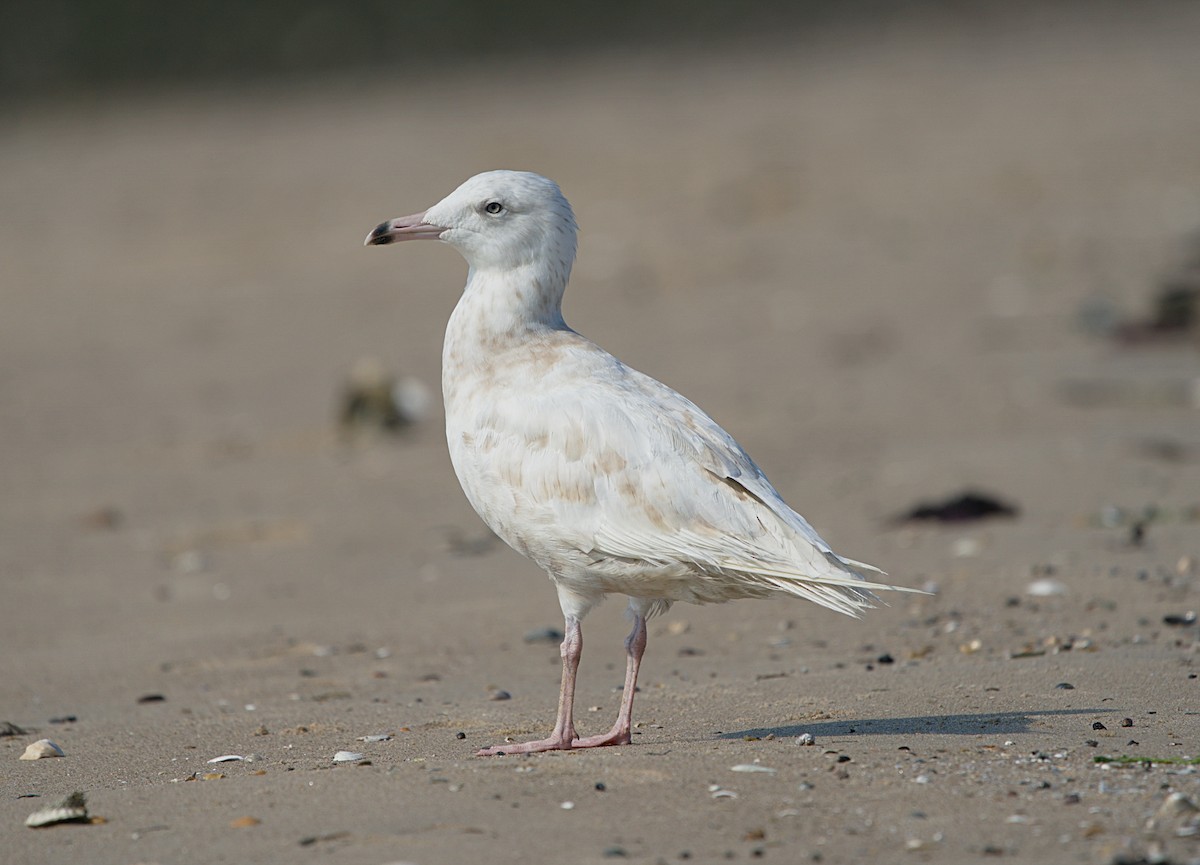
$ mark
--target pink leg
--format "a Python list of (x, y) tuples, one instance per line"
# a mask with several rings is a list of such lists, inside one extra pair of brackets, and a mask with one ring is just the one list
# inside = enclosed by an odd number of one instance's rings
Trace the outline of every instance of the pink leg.
[(627, 654), (627, 668), (620, 709), (616, 722), (609, 733), (585, 738), (576, 738), (571, 747), (578, 748), (631, 744), (632, 711), (640, 663), (647, 643), (646, 617), (634, 611), (634, 626), (625, 643)]
[(553, 733), (547, 739), (517, 744), (508, 744), (486, 748), (477, 752), (476, 756), (496, 756), (554, 750), (564, 750), (572, 748), (577, 738), (573, 721), (573, 706), (576, 678), (582, 650), (582, 638), (580, 620), (569, 615), (565, 621), (565, 636), (560, 648), (563, 664), (556, 724)]

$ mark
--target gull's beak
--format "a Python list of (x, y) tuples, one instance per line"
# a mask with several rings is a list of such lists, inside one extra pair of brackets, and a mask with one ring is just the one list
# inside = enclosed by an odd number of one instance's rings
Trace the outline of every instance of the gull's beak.
[(382, 223), (373, 229), (364, 241), (364, 245), (383, 245), (406, 240), (425, 239), (437, 239), (448, 229), (425, 222), (425, 212), (419, 213), (390, 220)]

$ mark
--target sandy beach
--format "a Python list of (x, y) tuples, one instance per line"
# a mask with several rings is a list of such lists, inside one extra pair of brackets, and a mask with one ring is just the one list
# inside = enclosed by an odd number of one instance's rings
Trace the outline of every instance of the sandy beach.
[[(587, 57), (553, 72), (535, 63), (406, 81), (374, 76), (302, 87), (150, 94), (12, 108), (0, 121), (0, 656), (0, 719), (24, 731), (0, 738), (0, 859), (14, 863), (399, 863), (964, 862), (1099, 863), (1200, 860), (1200, 628), (1200, 335), (1119, 324), (1151, 319), (1164, 282), (1200, 276), (1200, 5), (1156, 2), (1126, 13), (1057, 5), (976, 24), (931, 21), (697, 54)], [(858, 622), (798, 601), (682, 606), (651, 622), (631, 747), (479, 759), (477, 748), (548, 732), (558, 690), (560, 609), (547, 577), (488, 533), (459, 490), (442, 440), (439, 371), (442, 332), (466, 276), (461, 258), (439, 243), (364, 250), (361, 238), (381, 220), (426, 208), (478, 170), (530, 169), (558, 180), (581, 222), (580, 253), (564, 309), (572, 327), (700, 404), (747, 448), (788, 501), (838, 550), (932, 595), (896, 597)], [(581, 734), (608, 729), (620, 699), (626, 625), (618, 598), (588, 617), (578, 699)], [(364, 358), (426, 387), (428, 414), (398, 432), (338, 427), (343, 387)], [(1015, 506), (1016, 516), (951, 524), (896, 522), (915, 503), (978, 489)], [(27, 816), (82, 790), (93, 823), (27, 829)], [(27, 744), (54, 740), (66, 757), (19, 761)]]

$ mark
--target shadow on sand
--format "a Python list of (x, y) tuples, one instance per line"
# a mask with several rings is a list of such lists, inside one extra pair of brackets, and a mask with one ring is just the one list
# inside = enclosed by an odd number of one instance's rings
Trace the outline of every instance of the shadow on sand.
[(734, 739), (746, 737), (763, 737), (771, 733), (777, 738), (797, 736), (805, 732), (817, 737), (879, 735), (948, 734), (952, 735), (1013, 734), (1035, 732), (1031, 727), (1035, 719), (1043, 717), (1105, 714), (1114, 710), (1091, 708), (1073, 709), (1037, 710), (1018, 712), (993, 712), (969, 714), (937, 715), (892, 718), (860, 719), (793, 724), (785, 726), (757, 728), (719, 733), (717, 738)]

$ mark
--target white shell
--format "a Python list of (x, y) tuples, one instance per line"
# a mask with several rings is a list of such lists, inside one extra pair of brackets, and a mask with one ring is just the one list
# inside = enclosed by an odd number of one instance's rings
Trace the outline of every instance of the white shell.
[(1026, 594), (1033, 597), (1043, 597), (1062, 596), (1068, 594), (1068, 588), (1063, 582), (1056, 579), (1045, 578), (1036, 580), (1028, 584), (1025, 590)]
[(810, 733), (805, 732), (798, 736), (795, 741), (796, 745), (803, 746), (811, 746), (815, 744), (815, 737)]
[(361, 753), (342, 750), (334, 754), (333, 761), (336, 762), (356, 762), (364, 759), (365, 755)]
[(731, 771), (747, 773), (759, 773), (774, 774), (778, 771), (773, 768), (757, 764), (739, 764), (731, 767)]
[(374, 734), (361, 737), (357, 740), (369, 743), (390, 741), (393, 738), (391, 734)]
[(67, 797), (64, 801), (57, 805), (41, 809), (31, 814), (25, 821), (26, 826), (35, 828), (67, 822), (87, 822), (88, 815), (84, 793), (76, 792)]
[(248, 759), (244, 756), (233, 754), (224, 755), (213, 758), (207, 761), (207, 763), (212, 764), (225, 762), (240, 761)]
[(42, 739), (28, 745), (24, 752), (19, 759), (24, 760), (33, 760), (51, 757), (61, 757), (65, 756), (64, 751), (56, 744), (48, 739)]

